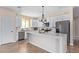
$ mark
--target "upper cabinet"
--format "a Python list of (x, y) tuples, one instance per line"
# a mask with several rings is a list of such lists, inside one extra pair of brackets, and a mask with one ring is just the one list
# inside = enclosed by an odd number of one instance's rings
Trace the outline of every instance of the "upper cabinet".
[(32, 27), (38, 27), (38, 20), (34, 19), (32, 19)]
[(16, 16), (16, 26), (17, 28), (21, 28), (21, 17), (20, 16)]
[[(46, 18), (47, 22), (49, 22), (49, 27), (54, 28), (56, 27), (55, 23), (58, 21), (61, 21), (70, 20), (69, 17), (70, 16), (65, 15), (62, 15), (58, 16), (50, 17)], [(32, 27), (42, 27), (43, 23), (38, 20), (40, 19), (32, 19)]]
[(68, 18), (70, 17), (66, 15), (62, 15), (60, 16), (50, 17), (46, 19), (49, 20), (50, 26), (48, 27), (56, 27), (55, 23), (58, 21), (60, 21), (71, 20)]
[(32, 19), (32, 27), (42, 27), (43, 23), (38, 19)]

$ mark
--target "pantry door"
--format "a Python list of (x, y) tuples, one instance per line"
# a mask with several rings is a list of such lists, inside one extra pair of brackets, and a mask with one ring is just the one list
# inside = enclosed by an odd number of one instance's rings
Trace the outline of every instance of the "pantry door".
[(2, 28), (2, 41), (1, 39), (2, 43), (3, 44), (14, 42), (16, 41), (16, 32), (15, 21), (15, 17), (11, 16), (2, 16), (1, 18), (2, 22), (1, 20)]

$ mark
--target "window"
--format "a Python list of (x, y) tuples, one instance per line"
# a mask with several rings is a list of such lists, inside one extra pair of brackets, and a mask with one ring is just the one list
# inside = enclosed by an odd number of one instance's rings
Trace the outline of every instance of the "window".
[(22, 24), (21, 28), (29, 28), (31, 23), (31, 20), (30, 22), (31, 18), (26, 16), (22, 16)]

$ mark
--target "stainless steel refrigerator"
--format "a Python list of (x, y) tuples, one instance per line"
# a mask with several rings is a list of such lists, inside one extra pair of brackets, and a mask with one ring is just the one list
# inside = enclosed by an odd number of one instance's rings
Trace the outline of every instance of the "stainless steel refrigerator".
[(56, 24), (56, 33), (62, 33), (67, 34), (67, 45), (70, 45), (70, 21), (66, 20), (67, 21), (57, 21)]

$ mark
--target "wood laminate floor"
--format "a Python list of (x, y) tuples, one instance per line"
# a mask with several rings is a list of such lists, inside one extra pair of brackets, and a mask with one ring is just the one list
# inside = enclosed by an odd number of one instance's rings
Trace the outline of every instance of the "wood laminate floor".
[[(31, 44), (26, 42), (24, 39), (23, 41), (21, 41), (14, 43), (5, 44), (0, 46), (0, 53), (48, 53), (48, 52), (42, 49)], [(79, 53), (79, 41), (74, 41), (74, 46), (68, 46), (67, 49), (67, 53)]]
[(79, 40), (74, 40), (74, 45), (72, 46), (68, 46), (67, 48), (67, 52), (70, 53), (79, 53)]
[(15, 43), (11, 43), (5, 44), (0, 46), (0, 53), (48, 53), (48, 52), (44, 50), (33, 45), (29, 43), (28, 43), (24, 40), (22, 41), (17, 42)]

